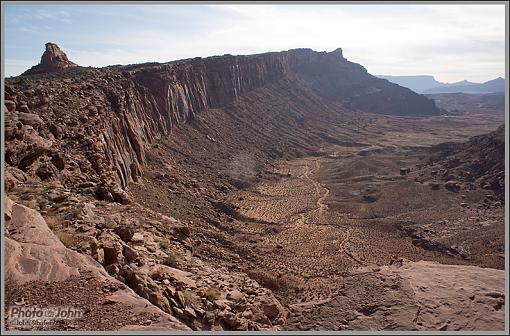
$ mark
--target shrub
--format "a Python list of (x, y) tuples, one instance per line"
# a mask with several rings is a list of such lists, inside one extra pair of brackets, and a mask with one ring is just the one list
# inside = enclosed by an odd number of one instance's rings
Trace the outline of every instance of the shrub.
[(159, 243), (160, 247), (165, 250), (169, 248), (170, 244), (167, 239), (162, 239)]
[(69, 247), (73, 244), (74, 240), (73, 236), (68, 233), (63, 231), (59, 231), (56, 235), (63, 244), (64, 246)]
[(163, 264), (170, 267), (176, 267), (178, 263), (177, 260), (176, 256), (172, 254), (170, 254), (164, 259)]
[(109, 204), (110, 202), (106, 200), (94, 200), (93, 202), (95, 206), (105, 206)]
[(42, 211), (46, 210), (48, 204), (48, 200), (46, 198), (42, 198), (38, 200), (38, 205), (40, 210)]
[(53, 215), (45, 218), (46, 223), (49, 228), (53, 231), (54, 231), (62, 227), (63, 225), (63, 218), (58, 215)]
[(277, 277), (274, 276), (266, 272), (262, 271), (252, 270), (253, 271), (248, 271), (247, 274), (250, 278), (254, 280), (262, 286), (271, 290), (276, 291), (280, 289), (279, 281), (278, 281)]
[(183, 292), (183, 296), (185, 301), (185, 306), (189, 306), (195, 308), (199, 308), (201, 304), (200, 299), (195, 293), (187, 289)]
[(181, 235), (187, 238), (189, 238), (191, 234), (189, 227), (185, 226), (176, 226), (174, 229), (175, 234), (177, 235)]
[(218, 299), (221, 295), (221, 291), (215, 288), (207, 288), (202, 291), (202, 296), (210, 301), (213, 301)]
[(281, 293), (285, 293), (296, 292), (302, 290), (300, 284), (300, 280), (296, 277), (292, 275), (286, 275), (276, 276), (266, 271), (258, 270), (247, 271), (247, 275), (252, 279), (256, 281), (262, 286), (269, 289), (273, 291), (277, 291)]
[(12, 194), (11, 192), (7, 194), (10, 199), (14, 202), (18, 202), (19, 200), (19, 198), (17, 194), (13, 193)]
[(366, 219), (374, 219), (380, 217), (374, 210), (372, 206), (367, 204), (362, 204), (360, 208), (359, 213), (360, 217)]

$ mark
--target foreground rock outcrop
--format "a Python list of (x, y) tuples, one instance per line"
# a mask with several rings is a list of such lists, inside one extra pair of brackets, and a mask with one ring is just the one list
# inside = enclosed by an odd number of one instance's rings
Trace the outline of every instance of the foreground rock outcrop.
[(344, 278), (343, 288), (339, 294), (327, 301), (293, 305), (293, 311), (286, 327), (292, 330), (436, 330), (446, 331), (459, 330), (500, 331), (505, 329), (505, 296), (504, 289), (505, 275), (503, 270), (498, 270), (471, 266), (447, 265), (426, 261), (414, 262), (401, 260), (390, 266), (361, 268)]
[[(101, 266), (90, 257), (69, 249), (55, 236), (39, 213), (21, 205), (14, 203), (9, 214), (10, 219), (6, 221), (5, 252), (6, 296), (6, 307), (10, 305), (31, 307), (35, 305), (44, 306), (63, 305), (85, 310), (84, 318), (77, 321), (64, 321), (59, 327), (49, 326), (50, 330), (70, 328), (68, 324), (74, 324), (71, 328), (85, 330), (147, 329), (190, 330), (186, 325), (174, 317), (160, 310), (136, 294), (124, 284), (108, 275)], [(10, 319), (7, 315), (7, 327), (16, 329), (20, 328), (9, 324)], [(108, 316), (107, 322), (101, 318), (102, 313)], [(49, 286), (54, 290), (48, 291)]]
[[(244, 274), (206, 263), (191, 256), (188, 249), (192, 249), (184, 226), (173, 218), (149, 213), (139, 206), (130, 209), (123, 205), (112, 203), (107, 215), (100, 215), (93, 204), (85, 203), (84, 212), (78, 216), (83, 220), (64, 221), (61, 215), (48, 215), (45, 210), (46, 221), (39, 213), (6, 198), (5, 208), (6, 228), (6, 257), (5, 270), (9, 289), (6, 302), (10, 305), (19, 303), (27, 307), (63, 305), (81, 309), (86, 312), (84, 318), (76, 321), (64, 321), (57, 325), (47, 325), (48, 330), (115, 330), (146, 329), (157, 330), (275, 330), (286, 321), (286, 311), (268, 289), (263, 288)], [(157, 231), (136, 226), (134, 222), (150, 219), (151, 224), (158, 227)], [(68, 195), (65, 203), (78, 205), (79, 201)], [(19, 325), (12, 324), (9, 328), (20, 329)], [(176, 242), (170, 242), (173, 230)], [(125, 214), (134, 210), (136, 215)]]
[(53, 72), (61, 70), (72, 67), (79, 66), (68, 59), (66, 54), (61, 50), (57, 44), (51, 43), (46, 43), (45, 47), (45, 51), (42, 56), (39, 64), (34, 66), (30, 69), (24, 72), (23, 75), (27, 75)]

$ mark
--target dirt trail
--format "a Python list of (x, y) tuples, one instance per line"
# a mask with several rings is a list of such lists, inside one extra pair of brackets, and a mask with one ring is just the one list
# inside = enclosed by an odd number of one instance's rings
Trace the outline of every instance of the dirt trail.
[[(328, 196), (331, 191), (320, 183), (309, 176), (314, 172), (307, 164), (305, 173), (303, 176), (315, 185), (317, 192), (318, 198), (316, 203), (318, 207), (309, 213), (318, 212), (320, 222), (315, 224), (305, 223), (309, 225), (308, 230), (313, 229), (313, 225), (332, 225), (325, 221), (325, 214), (328, 208), (327, 204), (324, 203)], [(358, 258), (354, 256), (352, 252), (348, 250), (349, 246), (349, 241), (351, 234), (351, 229), (345, 228), (345, 236), (343, 240), (338, 245), (338, 252), (343, 253), (359, 265), (362, 266), (366, 264)], [(321, 162), (320, 158), (312, 160), (315, 164), (315, 171), (319, 170), (321, 166)], [(306, 222), (306, 214), (301, 214), (298, 220), (300, 222)], [(324, 191), (321, 194), (321, 189)]]
[[(318, 190), (320, 188), (324, 189), (324, 194), (320, 197), (319, 197), (317, 201), (318, 211), (320, 218), (323, 218), (324, 214), (324, 213), (327, 209), (328, 208), (326, 204), (324, 204), (325, 199), (327, 198), (330, 192), (330, 190), (322, 185), (322, 184), (314, 180), (312, 180), (316, 185)], [(316, 160), (315, 161), (316, 166), (316, 170), (317, 172), (320, 168), (320, 160), (318, 159)]]
[(309, 164), (310, 160), (306, 162), (305, 171), (301, 177), (305, 179), (310, 183), (314, 185), (316, 191), (317, 199), (316, 204), (317, 208), (309, 212), (318, 212), (320, 218), (324, 218), (324, 213), (327, 209), (327, 205), (324, 202), (328, 196), (330, 192), (330, 190), (322, 185), (322, 184), (315, 180), (310, 177), (313, 173), (319, 170), (321, 166), (320, 159), (315, 159), (311, 162), (315, 162), (315, 169), (311, 169)]
[[(298, 303), (328, 299), (337, 289), (342, 273), (364, 263), (349, 250), (352, 229), (340, 223), (342, 216), (331, 216), (326, 202), (331, 191), (315, 179), (314, 175), (320, 170), (323, 158), (310, 157), (283, 163), (279, 172), (288, 177), (277, 181), (269, 181), (258, 185), (255, 191), (249, 193), (244, 191), (240, 202), (238, 196), (234, 201), (240, 208), (243, 215), (258, 220), (269, 220), (279, 226), (278, 232), (271, 234), (250, 231), (250, 236), (258, 236), (256, 246), (250, 245), (259, 259), (255, 265), (249, 265), (250, 268), (263, 270), (278, 277), (283, 277), (302, 290), (287, 297), (289, 303)], [(242, 231), (256, 230), (254, 225), (244, 226)]]
[[(322, 196), (318, 197), (317, 202), (317, 209), (313, 210), (318, 212), (320, 223), (314, 225), (332, 225), (324, 221), (326, 211), (328, 208), (327, 204), (324, 203), (330, 193), (329, 189), (325, 187), (320, 183), (310, 177), (310, 173), (312, 172), (309, 168), (309, 166), (307, 166), (309, 174), (305, 176), (316, 186), (318, 196), (321, 195), (320, 189), (324, 190)], [(338, 252), (343, 253), (351, 259), (356, 263), (361, 266), (365, 265), (365, 263), (355, 256), (353, 252), (349, 251), (349, 241), (351, 234), (351, 229), (345, 228), (345, 236), (338, 246)], [(321, 166), (320, 158), (314, 160), (315, 166), (315, 171), (319, 170)], [(313, 227), (309, 227), (310, 230)]]
[[(399, 151), (377, 152), (358, 156), (359, 147), (341, 148), (343, 154), (351, 154), (351, 158), (331, 158), (330, 154), (339, 148), (320, 149), (324, 155), (317, 157), (308, 157), (282, 162), (274, 171), (282, 178), (262, 181), (251, 189), (246, 189), (232, 194), (230, 201), (236, 205), (244, 218), (250, 218), (250, 222), (242, 221), (234, 222), (240, 235), (235, 239), (238, 250), (250, 251), (251, 258), (241, 266), (247, 271), (260, 272), (269, 283), (276, 283), (276, 292), (280, 291), (282, 301), (287, 305), (327, 299), (338, 292), (342, 285), (343, 277), (349, 272), (361, 266), (386, 265), (397, 255), (414, 260), (432, 260), (451, 264), (469, 262), (431, 250), (424, 249), (414, 245), (411, 240), (402, 235), (395, 223), (407, 216), (415, 215), (415, 209), (397, 208), (405, 204), (411, 195), (427, 195), (431, 193), (429, 189), (409, 179), (405, 181), (399, 175), (399, 164), (407, 164), (408, 157)], [(425, 209), (418, 216), (434, 216), (436, 212)], [(379, 199), (380, 192), (396, 192), (395, 196), (389, 194)], [(439, 194), (443, 198), (453, 196), (444, 191)], [(431, 207), (429, 198), (419, 203)], [(381, 216), (374, 209), (388, 213)], [(395, 157), (399, 157), (400, 163), (395, 163)], [(394, 198), (397, 203), (386, 201)], [(362, 178), (368, 173), (371, 178)], [(282, 287), (290, 290), (282, 292)]]

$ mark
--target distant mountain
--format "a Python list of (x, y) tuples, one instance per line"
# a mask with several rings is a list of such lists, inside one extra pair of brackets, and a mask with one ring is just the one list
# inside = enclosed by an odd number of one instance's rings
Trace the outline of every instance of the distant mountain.
[(505, 82), (503, 78), (499, 77), (493, 80), (483, 83), (476, 83), (465, 80), (453, 83), (445, 83), (437, 81), (432, 75), (401, 76), (379, 75), (377, 77), (384, 79), (404, 87), (406, 87), (418, 93), (425, 93), (429, 94), (438, 93), (497, 93), (504, 92)]
[(430, 94), (435, 93), (472, 93), (476, 94), (497, 93), (501, 93), (505, 91), (505, 82), (504, 78), (498, 77), (498, 78), (488, 81), (484, 83), (472, 83), (464, 81), (462, 82), (440, 86), (426, 90), (422, 93)]
[(410, 89), (418, 93), (422, 93), (426, 90), (438, 87), (445, 84), (444, 83), (438, 82), (433, 76), (429, 75), (404, 76), (379, 75), (377, 77), (387, 80), (391, 82)]

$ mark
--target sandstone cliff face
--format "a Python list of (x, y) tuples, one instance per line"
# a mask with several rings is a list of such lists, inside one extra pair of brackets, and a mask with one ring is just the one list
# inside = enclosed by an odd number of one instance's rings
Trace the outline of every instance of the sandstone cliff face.
[(74, 67), (78, 65), (68, 60), (67, 56), (64, 52), (60, 50), (59, 46), (53, 43), (46, 43), (45, 48), (46, 48), (41, 58), (40, 64), (35, 66), (23, 73), (23, 75), (35, 74), (40, 73), (46, 73), (61, 70), (67, 68)]
[(338, 102), (349, 109), (382, 114), (395, 115), (423, 116), (440, 114), (440, 110), (436, 107), (434, 102), (408, 89), (371, 75), (364, 67), (359, 64), (348, 61), (344, 58), (341, 48), (329, 53), (324, 52), (318, 53), (308, 49), (303, 49), (292, 59), (292, 70), (300, 74), (319, 94)]
[[(295, 74), (306, 81), (317, 94), (356, 109), (372, 112), (394, 114), (435, 114), (439, 112), (433, 102), (406, 89), (369, 75), (363, 67), (345, 60), (340, 49), (330, 53), (301, 49), (247, 56), (223, 56), (193, 59), (162, 64), (145, 64), (130, 66), (119, 66), (97, 69), (75, 67), (59, 49), (49, 44), (40, 64), (24, 74), (42, 73), (34, 76), (25, 76), (7, 80), (6, 105), (9, 111), (6, 115), (7, 148), (6, 162), (14, 166), (22, 165), (21, 170), (34, 172), (41, 178), (49, 177), (63, 170), (63, 164), (56, 168), (55, 161), (72, 165), (64, 171), (69, 181), (86, 182), (93, 174), (96, 179), (115, 180), (124, 188), (140, 176), (147, 146), (156, 139), (169, 133), (181, 123), (192, 119), (199, 113), (207, 109), (223, 107), (237, 100), (240, 95)], [(80, 151), (79, 157), (55, 158), (66, 148)], [(31, 124), (36, 117), (44, 118), (45, 123), (34, 128)], [(29, 113), (30, 121), (23, 122), (20, 113)], [(37, 148), (36, 154), (29, 151), (25, 139), (32, 144), (30, 148)], [(41, 74), (57, 68), (65, 70), (56, 73)]]

